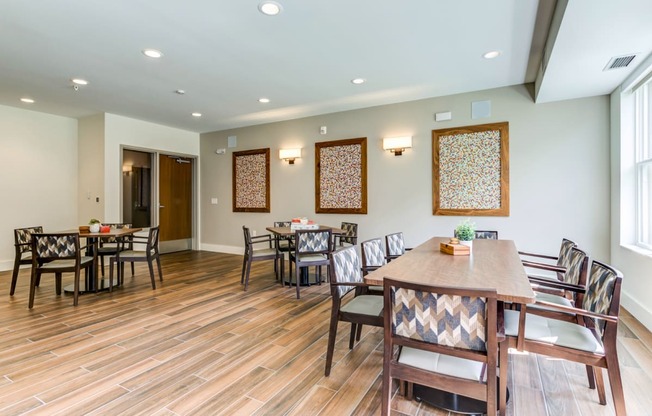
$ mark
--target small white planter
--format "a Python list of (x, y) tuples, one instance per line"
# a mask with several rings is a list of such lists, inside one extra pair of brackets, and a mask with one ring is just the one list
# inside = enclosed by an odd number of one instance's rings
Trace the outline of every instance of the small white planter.
[(472, 250), (473, 244), (473, 240), (465, 241), (466, 240), (461, 240), (458, 242), (462, 245), (464, 245), (470, 247)]
[(100, 231), (100, 223), (94, 223), (89, 225), (89, 231), (92, 233), (96, 233)]

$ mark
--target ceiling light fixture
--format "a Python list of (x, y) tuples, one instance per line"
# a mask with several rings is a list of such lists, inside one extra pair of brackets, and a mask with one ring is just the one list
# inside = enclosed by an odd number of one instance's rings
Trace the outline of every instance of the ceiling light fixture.
[(354, 78), (356, 79), (352, 79), (351, 82), (352, 83), (356, 85), (359, 85), (364, 83), (367, 81), (363, 78)]
[(269, 103), (270, 101), (270, 99), (263, 97), (258, 99), (258, 102), (263, 103)]
[(183, 95), (185, 94), (185, 90), (179, 89), (174, 91), (176, 92), (175, 93), (179, 95)]
[(191, 115), (194, 117), (198, 118), (202, 116), (202, 114), (198, 112), (193, 112)]
[(33, 99), (29, 98), (21, 98), (20, 100), (25, 103), (31, 103), (29, 104), (36, 102)]
[(79, 85), (88, 85), (88, 81), (80, 78), (75, 78), (71, 80), (74, 84)]
[(273, 16), (277, 15), (282, 11), (282, 7), (279, 3), (272, 1), (267, 1), (260, 3), (258, 7), (259, 11), (264, 14), (269, 16)]
[(501, 52), (499, 51), (490, 51), (486, 53), (482, 56), (486, 59), (493, 59), (501, 55)]
[(161, 58), (163, 55), (164, 54), (160, 51), (155, 49), (145, 49), (141, 52), (146, 56), (152, 58)]

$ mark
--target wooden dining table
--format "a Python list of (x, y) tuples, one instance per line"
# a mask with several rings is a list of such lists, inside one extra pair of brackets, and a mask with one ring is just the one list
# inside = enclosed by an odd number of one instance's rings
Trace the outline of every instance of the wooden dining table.
[[(131, 235), (142, 230), (142, 228), (112, 228), (107, 232), (101, 232), (79, 231), (80, 238), (86, 238), (87, 242), (86, 247), (86, 256), (93, 257), (93, 264), (86, 276), (85, 281), (80, 283), (80, 293), (89, 292), (94, 292), (99, 289), (108, 289), (108, 283), (102, 282), (102, 285), (97, 285), (98, 267), (98, 261), (97, 256), (100, 239), (114, 238), (120, 240), (127, 236)], [(72, 293), (75, 289), (73, 284), (64, 287), (64, 291)], [(69, 230), (65, 232), (73, 232), (79, 230)]]
[[(535, 297), (513, 240), (474, 239), (470, 255), (453, 255), (440, 252), (440, 243), (448, 243), (451, 237), (434, 237), (363, 277), (366, 284), (373, 285), (383, 285), (384, 277), (427, 285), (457, 287), (473, 289), (496, 289), (498, 301), (527, 304), (535, 302)], [(470, 414), (480, 414), (487, 410), (484, 402), (414, 384), (414, 396), (437, 407), (456, 412)]]

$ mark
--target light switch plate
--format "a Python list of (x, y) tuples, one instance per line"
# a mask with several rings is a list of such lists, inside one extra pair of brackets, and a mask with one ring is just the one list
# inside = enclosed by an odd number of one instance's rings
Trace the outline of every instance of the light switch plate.
[(438, 121), (436, 122), (451, 120), (452, 118), (452, 114), (449, 110), (449, 112), (444, 112), (436, 113), (435, 116), (435, 121)]
[(218, 204), (218, 198), (211, 198), (211, 204), (216, 205)]

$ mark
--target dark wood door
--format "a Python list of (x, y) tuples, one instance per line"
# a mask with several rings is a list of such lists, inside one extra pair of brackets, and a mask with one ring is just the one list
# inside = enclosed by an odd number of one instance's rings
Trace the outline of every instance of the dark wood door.
[(160, 154), (159, 159), (159, 199), (160, 203), (159, 212), (160, 241), (171, 241), (192, 238), (192, 209), (193, 159)]

